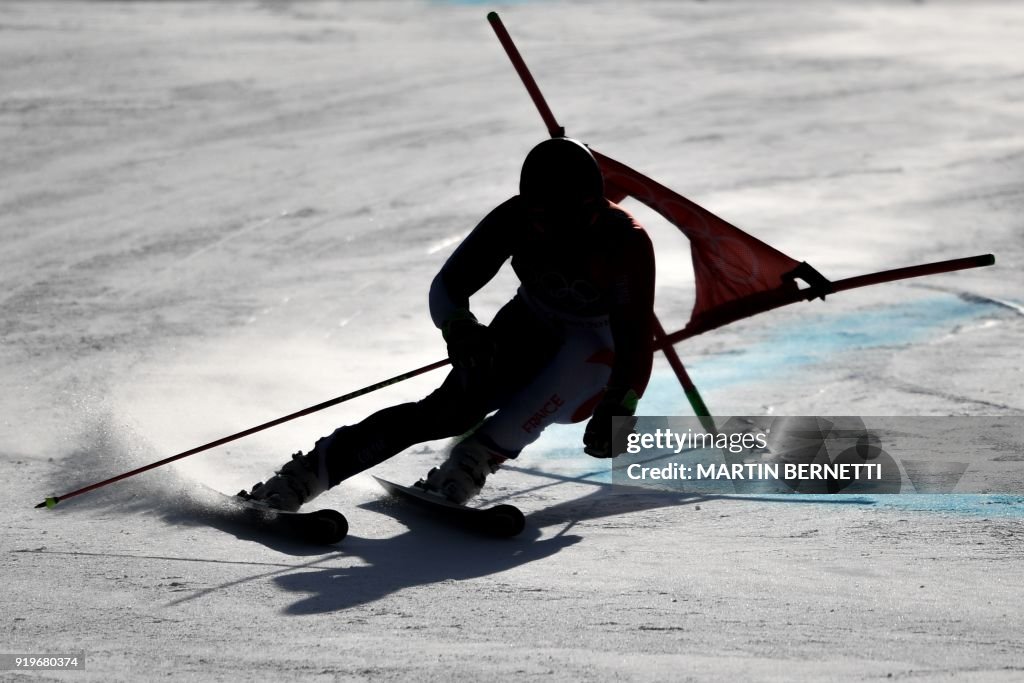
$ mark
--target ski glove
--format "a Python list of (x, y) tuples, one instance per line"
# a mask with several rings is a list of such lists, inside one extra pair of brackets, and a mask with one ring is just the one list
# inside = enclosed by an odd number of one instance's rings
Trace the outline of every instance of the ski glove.
[(448, 321), (441, 330), (447, 345), (448, 353), (454, 367), (462, 375), (464, 387), (474, 378), (487, 376), (493, 367), (496, 348), (493, 332), (487, 326), (483, 325), (467, 312), (467, 317), (461, 317)]
[(622, 399), (607, 394), (597, 406), (586, 428), (583, 440), (585, 453), (596, 458), (611, 458), (616, 456), (613, 447), (613, 438), (612, 417), (628, 417), (634, 415), (638, 399), (635, 393), (630, 389)]

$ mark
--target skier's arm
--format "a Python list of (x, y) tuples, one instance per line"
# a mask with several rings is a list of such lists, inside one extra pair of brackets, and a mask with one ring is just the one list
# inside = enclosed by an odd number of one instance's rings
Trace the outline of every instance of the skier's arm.
[(444, 331), (452, 321), (469, 319), (476, 321), (469, 309), (469, 298), (491, 280), (511, 254), (509, 235), (512, 226), (513, 198), (496, 207), (472, 231), (449, 258), (432, 282), (429, 297), (430, 314), (435, 325)]
[(603, 459), (616, 456), (612, 446), (612, 418), (618, 416), (632, 416), (635, 412), (638, 400), (645, 389), (651, 373), (653, 350), (654, 257), (651, 242), (645, 232), (638, 228), (630, 231), (620, 251), (621, 268), (613, 282), (610, 322), (615, 351), (611, 375), (604, 397), (595, 409), (584, 434), (585, 453)]
[(607, 398), (635, 410), (636, 400), (643, 394), (651, 373), (653, 350), (653, 309), (655, 278), (655, 263), (652, 245), (647, 233), (637, 228), (630, 231), (622, 250), (622, 268), (613, 283), (610, 322), (615, 351), (615, 357), (607, 389)]

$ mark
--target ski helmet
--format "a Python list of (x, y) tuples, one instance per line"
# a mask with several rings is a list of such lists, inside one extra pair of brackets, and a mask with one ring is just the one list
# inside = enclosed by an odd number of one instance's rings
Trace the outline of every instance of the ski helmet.
[(523, 164), (520, 181), (520, 195), (533, 204), (566, 207), (580, 207), (588, 202), (604, 198), (604, 186), (601, 171), (593, 155), (585, 145), (575, 139), (564, 137), (556, 137), (541, 142), (530, 151)]

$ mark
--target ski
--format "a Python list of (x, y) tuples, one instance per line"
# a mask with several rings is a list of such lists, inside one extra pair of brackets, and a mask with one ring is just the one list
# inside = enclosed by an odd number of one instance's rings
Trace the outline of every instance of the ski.
[(486, 508), (475, 508), (450, 502), (439, 495), (426, 491), (422, 486), (422, 481), (412, 486), (405, 486), (374, 476), (377, 482), (393, 497), (412, 504), (436, 517), (468, 530), (496, 537), (510, 537), (518, 535), (525, 527), (525, 519), (523, 514), (517, 507), (507, 504), (502, 504)]
[(330, 545), (340, 542), (348, 533), (348, 523), (344, 515), (335, 510), (327, 508), (306, 512), (289, 512), (278, 510), (254, 501), (247, 500), (239, 495), (231, 496), (221, 493), (229, 502), (233, 510), (237, 510), (245, 521), (255, 526), (286, 537), (316, 545)]

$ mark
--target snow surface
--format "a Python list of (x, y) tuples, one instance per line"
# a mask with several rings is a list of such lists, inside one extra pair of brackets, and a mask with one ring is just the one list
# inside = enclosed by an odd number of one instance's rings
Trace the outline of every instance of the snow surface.
[[(528, 513), (528, 530), (516, 541), (482, 540), (391, 509), (367, 475), (354, 478), (321, 499), (348, 515), (353, 533), (336, 549), (314, 549), (259, 535), (223, 517), (206, 486), (233, 494), (333, 428), (391, 403), (421, 397), (442, 378), (437, 372), (41, 511), (38, 501), (444, 357), (444, 347), (426, 312), (426, 286), (459, 239), (495, 204), (515, 191), (520, 160), (545, 132), (476, 2), (37, 2), (0, 3), (0, 179), (3, 531), (2, 653), (85, 653), (85, 672), (0, 673), (2, 680), (317, 680), (394, 679), (1019, 680), (1024, 677), (1021, 497), (699, 497), (614, 490), (589, 474), (602, 468), (579, 451), (580, 428), (553, 431), (487, 488), (488, 501), (513, 501)], [(498, 8), (558, 117), (570, 133), (677, 190), (832, 278), (979, 253), (996, 253), (997, 266), (864, 289), (760, 316), (680, 344), (678, 349), (715, 414), (1006, 415), (1024, 413), (1022, 218), (1024, 207), (1024, 7), (1014, 3), (514, 2)], [(658, 312), (669, 328), (685, 323), (694, 294), (686, 244), (674, 229), (633, 205), (654, 236), (659, 260)], [(398, 481), (414, 481), (443, 455), (445, 444), (431, 442), (375, 470)], [(674, 379), (660, 363), (643, 413), (689, 414)], [(476, 306), (486, 316), (509, 296), (514, 280), (506, 272), (482, 293)]]

